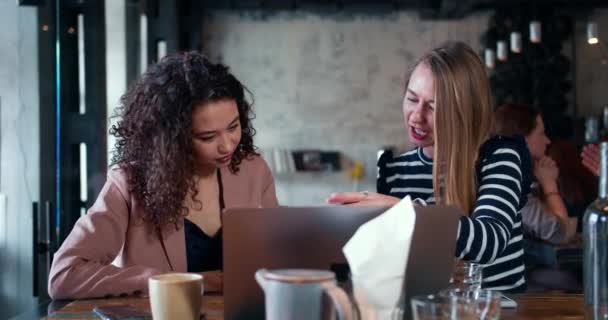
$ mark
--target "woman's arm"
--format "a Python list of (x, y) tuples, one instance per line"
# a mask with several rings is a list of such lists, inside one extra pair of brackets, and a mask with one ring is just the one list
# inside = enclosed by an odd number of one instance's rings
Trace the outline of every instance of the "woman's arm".
[(260, 159), (263, 163), (263, 177), (264, 185), (262, 193), (262, 207), (268, 208), (279, 207), (278, 201), (276, 195), (276, 191), (274, 178), (270, 169), (264, 159), (260, 157)]
[(87, 214), (79, 219), (72, 230), (59, 249), (55, 254), (49, 277), (48, 289), (50, 297), (54, 299), (74, 299), (98, 297), (103, 297), (109, 295), (132, 294), (138, 291), (147, 293), (147, 280), (150, 276), (160, 273), (160, 270), (142, 266), (136, 266), (120, 268), (111, 264), (122, 249), (125, 242), (129, 214), (127, 202), (112, 179), (109, 177), (94, 205), (89, 210)]
[(512, 237), (513, 229), (520, 226), (517, 217), (523, 190), (528, 190), (523, 186), (524, 182), (523, 174), (527, 174), (524, 170), (520, 153), (514, 147), (501, 147), (492, 152), (481, 165), (478, 191), (478, 195), (471, 217), (461, 216), (458, 232), (456, 256), (464, 260), (476, 262), (484, 264), (491, 263), (504, 251)]
[(560, 244), (568, 242), (572, 237), (576, 231), (576, 222), (569, 218), (564, 221), (557, 215), (551, 213), (546, 205), (537, 196), (529, 196), (526, 206), (521, 210), (524, 233), (538, 239), (554, 244)]
[(389, 160), (393, 158), (393, 153), (389, 150), (385, 150), (380, 157), (377, 164), (378, 170), (378, 175), (377, 179), (376, 188), (377, 193), (386, 195), (390, 195), (390, 187), (386, 181), (387, 173), (388, 169), (386, 165)]
[(544, 194), (542, 201), (535, 197), (529, 197), (529, 201), (522, 210), (522, 221), (524, 226), (524, 230), (528, 231), (536, 237), (554, 244), (558, 244), (566, 242), (574, 235), (575, 229), (572, 228), (566, 207), (559, 192), (557, 181), (559, 173), (558, 167), (552, 159), (546, 156), (541, 159), (536, 161), (534, 167), (534, 175), (539, 183)]

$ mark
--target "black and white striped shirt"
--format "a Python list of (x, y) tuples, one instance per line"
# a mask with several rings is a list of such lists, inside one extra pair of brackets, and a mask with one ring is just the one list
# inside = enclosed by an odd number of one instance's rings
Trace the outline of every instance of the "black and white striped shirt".
[[(522, 238), (521, 209), (526, 203), (530, 185), (531, 161), (525, 140), (518, 138), (495, 137), (485, 142), (480, 151), (480, 161), (477, 167), (478, 190), (473, 212), (468, 216), (461, 216), (455, 256), (464, 260), (484, 264), (483, 278), (483, 286), (489, 289), (507, 291), (525, 291), (525, 284)], [(391, 154), (383, 155), (378, 162), (379, 172), (377, 187), (378, 192), (402, 198), (408, 195), (413, 199), (419, 198), (429, 203), (435, 203), (432, 176), (432, 160), (424, 155), (421, 148), (417, 148), (393, 159)]]

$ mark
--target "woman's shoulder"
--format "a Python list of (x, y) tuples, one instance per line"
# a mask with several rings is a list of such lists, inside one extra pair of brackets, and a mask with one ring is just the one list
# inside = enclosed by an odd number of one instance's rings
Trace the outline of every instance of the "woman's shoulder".
[(107, 172), (107, 179), (106, 184), (110, 184), (115, 186), (119, 191), (125, 199), (129, 199), (130, 191), (127, 172), (119, 165), (112, 165)]
[(119, 165), (113, 165), (108, 169), (107, 174), (107, 179), (119, 185), (126, 184), (128, 179), (126, 171)]
[(504, 167), (514, 167), (519, 174), (517, 178), (521, 180), (521, 184), (522, 194), (528, 195), (532, 181), (532, 162), (530, 153), (525, 140), (522, 136), (511, 137), (499, 136), (493, 136), (484, 143), (480, 150), (480, 161), (478, 167), (478, 175), (481, 176), (484, 169), (493, 163), (499, 163), (506, 164), (510, 161), (510, 164)]
[(479, 154), (481, 162), (499, 154), (512, 154), (518, 157), (521, 163), (525, 162), (530, 163), (531, 161), (529, 150), (526, 142), (524, 136), (505, 137), (507, 136), (492, 136), (481, 146)]
[(242, 159), (239, 165), (239, 169), (238, 174), (250, 175), (252, 176), (261, 175), (265, 175), (270, 173), (270, 169), (267, 163), (261, 155), (257, 154), (249, 154)]
[(397, 162), (398, 163), (402, 164), (410, 162), (418, 162), (422, 160), (427, 160), (422, 153), (420, 147), (415, 147), (417, 148), (410, 149), (398, 155), (394, 155), (393, 151), (389, 150), (383, 152), (379, 158), (377, 163), (378, 167), (394, 166)]
[(477, 181), (479, 185), (483, 184), (485, 179), (497, 175), (509, 176), (511, 178), (505, 179), (499, 179), (504, 182), (510, 180), (516, 182), (516, 186), (511, 186), (512, 190), (519, 195), (518, 210), (526, 205), (532, 180), (532, 160), (525, 140), (522, 136), (515, 137), (493, 136), (484, 143), (480, 149), (479, 160), (476, 167)]

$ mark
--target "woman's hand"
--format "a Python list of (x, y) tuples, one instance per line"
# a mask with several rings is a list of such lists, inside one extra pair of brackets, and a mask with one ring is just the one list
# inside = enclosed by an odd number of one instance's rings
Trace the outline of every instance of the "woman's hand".
[(582, 164), (595, 175), (599, 177), (600, 173), (600, 161), (599, 150), (598, 145), (595, 144), (585, 145), (581, 153), (582, 160)]
[(330, 195), (329, 199), (327, 199), (327, 203), (332, 204), (340, 204), (349, 206), (364, 207), (389, 207), (394, 205), (400, 201), (400, 199), (395, 197), (385, 195), (371, 192), (364, 191), (362, 192), (353, 192), (335, 193)]
[(557, 185), (557, 181), (559, 173), (559, 170), (554, 160), (547, 156), (544, 157), (536, 161), (534, 165), (534, 175), (538, 181), (542, 188), (545, 193), (554, 192), (558, 192)]
[(205, 293), (210, 292), (214, 292), (219, 293), (223, 292), (223, 271), (208, 271), (200, 273), (203, 277), (204, 289)]

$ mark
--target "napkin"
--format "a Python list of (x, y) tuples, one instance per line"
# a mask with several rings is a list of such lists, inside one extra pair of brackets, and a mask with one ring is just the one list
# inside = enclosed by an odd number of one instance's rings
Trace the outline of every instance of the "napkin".
[(404, 285), (406, 266), (415, 224), (415, 212), (413, 204), (409, 196), (408, 196), (377, 217), (360, 226), (356, 232), (342, 249), (350, 267), (355, 296), (365, 319), (388, 319), (400, 301), (404, 301), (401, 296)]

